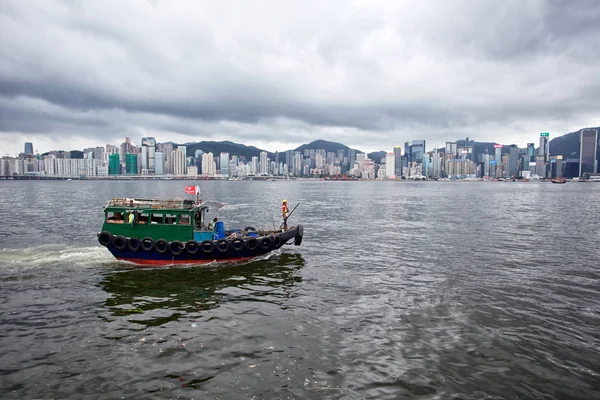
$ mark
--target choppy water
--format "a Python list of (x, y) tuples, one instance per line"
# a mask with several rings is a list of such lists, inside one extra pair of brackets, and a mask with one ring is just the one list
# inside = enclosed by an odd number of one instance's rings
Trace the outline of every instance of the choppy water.
[(237, 225), (269, 226), (280, 223), (277, 217), (281, 197), (301, 204), (290, 220), (304, 224), (305, 234), (302, 247), (287, 246), (270, 257), (245, 264), (141, 270), (113, 260), (108, 251), (96, 243), (104, 202), (111, 197), (183, 197), (184, 182), (0, 182), (0, 398), (154, 398), (463, 399), (593, 399), (600, 394), (600, 185), (593, 184), (314, 182), (203, 182), (205, 197), (234, 205), (220, 217)]

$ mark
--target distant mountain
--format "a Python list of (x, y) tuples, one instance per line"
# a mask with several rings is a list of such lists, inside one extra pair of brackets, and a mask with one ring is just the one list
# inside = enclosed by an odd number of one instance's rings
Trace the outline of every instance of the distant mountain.
[[(254, 156), (258, 157), (263, 150), (255, 147), (229, 141), (203, 141), (194, 143), (186, 143), (187, 151), (187, 156), (194, 156), (195, 150), (200, 149), (205, 152), (211, 152), (217, 157), (222, 151), (240, 157), (245, 157), (248, 161)], [(561, 155), (566, 158), (579, 158), (580, 136), (582, 128), (580, 130), (556, 137), (550, 141), (550, 155)], [(291, 151), (299, 151), (303, 154), (305, 149), (323, 149), (327, 152), (336, 152), (342, 148), (346, 155), (350, 148), (342, 143), (323, 140), (316, 140), (302, 145)], [(494, 154), (494, 142), (478, 142), (470, 141), (473, 146), (473, 152), (476, 157), (487, 150), (489, 154)], [(367, 153), (368, 158), (376, 162), (380, 162), (380, 160), (386, 156), (386, 151), (382, 151)], [(458, 147), (466, 145), (466, 140), (462, 139), (456, 141)], [(503, 153), (507, 153), (510, 143), (505, 143), (503, 147)], [(270, 159), (275, 160), (274, 152), (267, 152)], [(354, 148), (357, 154), (364, 154), (364, 152)], [(285, 160), (285, 155), (281, 155), (280, 159)], [(539, 138), (536, 142), (536, 150), (539, 143)], [(600, 129), (600, 127), (588, 129)]]
[[(323, 149), (327, 152), (336, 152), (342, 148), (346, 153), (350, 148), (342, 143), (334, 142), (323, 140), (316, 140), (306, 144), (301, 145), (292, 151), (299, 151), (303, 153), (305, 149)], [(365, 152), (355, 149), (357, 154), (362, 154)]]
[[(250, 160), (254, 156), (259, 157), (261, 152), (266, 151), (252, 146), (246, 146), (246, 145), (229, 141), (203, 141), (201, 142), (182, 144), (186, 146), (186, 152), (188, 157), (192, 157), (195, 155), (195, 151), (199, 149), (206, 153), (212, 152), (214, 156), (218, 156), (222, 152), (229, 153), (230, 157), (234, 155), (240, 157), (245, 157), (246, 160)], [(275, 160), (274, 153), (267, 152), (270, 159)]]
[(573, 132), (551, 139), (550, 144), (550, 155), (562, 155), (565, 159), (572, 158), (579, 158), (580, 150), (580, 137), (582, 129), (595, 129), (600, 130), (600, 127), (593, 127), (591, 128), (583, 128), (577, 131)]
[(370, 153), (367, 154), (368, 158), (378, 163), (382, 160), (380, 159), (385, 159), (387, 152), (385, 151), (378, 151)]

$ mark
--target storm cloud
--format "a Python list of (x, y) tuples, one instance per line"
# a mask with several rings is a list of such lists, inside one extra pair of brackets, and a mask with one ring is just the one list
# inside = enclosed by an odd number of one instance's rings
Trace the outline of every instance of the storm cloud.
[(387, 149), (411, 139), (426, 139), (429, 147), (462, 137), (524, 145), (546, 130), (556, 135), (600, 123), (600, 1), (455, 0), (451, 1), (133, 1), (1, 1), (0, 5), (0, 142), (3, 152), (22, 151), (22, 140), (36, 141), (44, 146), (80, 147), (122, 142), (124, 137), (156, 136), (159, 141), (233, 140), (272, 150), (283, 150), (314, 139), (334, 140), (365, 150)]

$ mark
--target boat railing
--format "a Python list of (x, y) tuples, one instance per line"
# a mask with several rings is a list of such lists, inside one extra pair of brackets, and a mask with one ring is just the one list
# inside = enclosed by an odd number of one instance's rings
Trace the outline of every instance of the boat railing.
[(107, 202), (106, 207), (117, 207), (140, 208), (154, 208), (158, 209), (162, 208), (179, 209), (192, 209), (195, 205), (194, 201), (176, 198), (167, 200), (153, 199), (120, 198), (113, 198)]

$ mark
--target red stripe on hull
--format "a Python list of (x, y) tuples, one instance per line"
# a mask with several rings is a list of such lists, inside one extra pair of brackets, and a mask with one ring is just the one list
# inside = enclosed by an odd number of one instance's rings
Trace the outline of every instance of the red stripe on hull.
[(202, 260), (163, 260), (141, 259), (117, 258), (117, 260), (131, 262), (142, 265), (164, 266), (175, 265), (182, 265), (186, 264), (191, 265), (206, 264), (214, 262), (233, 262), (248, 261), (257, 258), (254, 256), (252, 257), (245, 257), (224, 259)]

